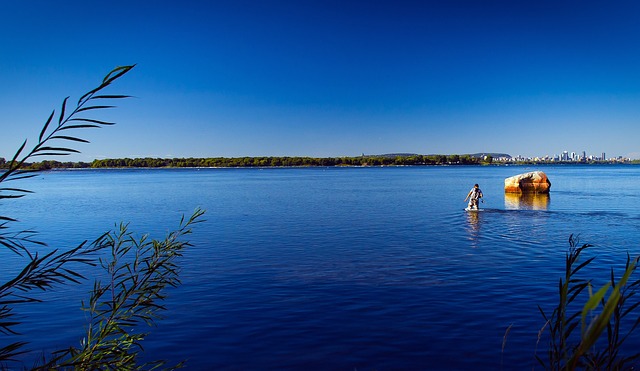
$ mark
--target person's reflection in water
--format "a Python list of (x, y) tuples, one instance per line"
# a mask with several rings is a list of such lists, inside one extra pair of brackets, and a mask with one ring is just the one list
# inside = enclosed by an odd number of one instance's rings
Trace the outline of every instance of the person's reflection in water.
[(477, 248), (478, 244), (480, 229), (480, 213), (482, 212), (476, 211), (466, 211), (468, 224), (467, 229), (469, 236), (468, 238), (471, 242), (471, 248)]

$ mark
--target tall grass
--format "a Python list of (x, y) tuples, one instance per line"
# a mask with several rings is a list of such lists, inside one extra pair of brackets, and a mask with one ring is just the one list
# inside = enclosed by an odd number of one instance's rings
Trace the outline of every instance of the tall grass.
[(640, 280), (634, 278), (638, 261), (627, 256), (624, 272), (618, 280), (612, 267), (610, 274), (609, 281), (596, 290), (590, 280), (583, 277), (584, 269), (594, 261), (595, 257), (591, 257), (581, 262), (581, 256), (585, 250), (593, 246), (588, 244), (580, 245), (577, 237), (571, 235), (569, 239), (570, 248), (566, 255), (564, 277), (559, 279), (558, 290), (558, 305), (549, 313), (538, 307), (545, 321), (540, 333), (547, 332), (548, 346), (545, 356), (536, 355), (536, 359), (545, 369), (554, 370), (594, 369), (618, 370), (631, 368), (640, 355), (640, 349), (629, 349), (624, 343), (637, 327), (640, 322), (640, 318), (635, 310), (640, 304), (636, 295), (640, 284)]

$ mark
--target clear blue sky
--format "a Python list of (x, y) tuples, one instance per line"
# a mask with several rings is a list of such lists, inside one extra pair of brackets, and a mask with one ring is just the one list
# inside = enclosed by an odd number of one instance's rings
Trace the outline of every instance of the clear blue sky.
[(480, 152), (502, 152), (523, 156), (552, 155), (564, 150), (640, 158), (640, 1), (403, 1), (266, 1), (73, 1), (0, 1), (0, 156), (9, 158), (26, 137), (32, 144), (49, 113), (68, 95), (76, 100), (115, 66), (136, 63), (137, 67), (109, 91), (136, 96), (101, 117), (119, 122), (117, 126), (81, 134), (93, 142), (77, 146), (83, 153), (69, 160), (86, 161), (103, 157), (344, 156), (398, 152), (457, 154)]

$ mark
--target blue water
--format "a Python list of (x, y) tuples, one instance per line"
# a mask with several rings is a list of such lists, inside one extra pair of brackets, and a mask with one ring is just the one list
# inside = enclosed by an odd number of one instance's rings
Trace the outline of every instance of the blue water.
[[(183, 285), (170, 291), (165, 317), (145, 342), (146, 359), (166, 358), (175, 363), (186, 358), (190, 369), (253, 370), (275, 369), (334, 370), (435, 370), (518, 369), (535, 367), (534, 355), (544, 353), (545, 342), (538, 343), (538, 333), (544, 323), (537, 306), (552, 311), (570, 234), (578, 234), (582, 242), (593, 244), (590, 256), (598, 256), (590, 272), (598, 283), (608, 275), (611, 267), (620, 270), (628, 252), (638, 256), (640, 231), (640, 166), (550, 166), (538, 167), (505, 166), (501, 167), (415, 167), (52, 171), (19, 184), (37, 192), (24, 198), (2, 202), (2, 215), (20, 218), (20, 227), (37, 229), (50, 247), (66, 248), (94, 238), (122, 221), (130, 222), (130, 229), (160, 238), (177, 225), (181, 216), (201, 207), (207, 210), (206, 222), (197, 226), (189, 238), (194, 245), (181, 260)], [(85, 319), (79, 308), (90, 284), (60, 288), (46, 303), (19, 307), (24, 324), (20, 329), (35, 350), (49, 350), (79, 344)], [(504, 178), (531, 170), (543, 170), (552, 182), (550, 196), (525, 199), (504, 196)], [(464, 213), (464, 198), (474, 183), (479, 183), (485, 195), (484, 212)], [(6, 275), (20, 268), (15, 257), (2, 253)], [(640, 343), (638, 334), (628, 341), (635, 349)], [(504, 334), (511, 325), (503, 352)]]

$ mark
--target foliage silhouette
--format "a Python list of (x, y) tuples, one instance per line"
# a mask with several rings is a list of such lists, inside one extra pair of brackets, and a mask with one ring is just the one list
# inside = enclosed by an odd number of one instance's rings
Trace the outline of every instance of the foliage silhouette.
[[(640, 286), (640, 280), (630, 280), (637, 268), (638, 258), (632, 260), (628, 255), (623, 276), (618, 281), (611, 268), (610, 280), (594, 293), (591, 281), (580, 277), (581, 271), (594, 261), (594, 256), (580, 263), (579, 259), (584, 250), (593, 246), (588, 244), (580, 245), (577, 237), (571, 235), (569, 239), (570, 248), (565, 260), (565, 277), (559, 281), (559, 300), (551, 315), (547, 315), (543, 309), (538, 308), (546, 322), (540, 332), (549, 331), (549, 341), (546, 358), (535, 355), (538, 362), (547, 369), (554, 370), (595, 369), (628, 369), (632, 367), (632, 362), (639, 358), (640, 354), (635, 350), (625, 352), (623, 346), (626, 339), (630, 336), (640, 323), (640, 316), (631, 317), (640, 304), (635, 297)], [(586, 290), (590, 295), (583, 306), (576, 301)], [(601, 338), (606, 329), (607, 338)], [(580, 328), (580, 334), (575, 333)], [(587, 322), (588, 317), (592, 318)]]
[[(24, 267), (12, 278), (0, 285), (0, 333), (7, 339), (0, 348), (0, 368), (19, 361), (17, 357), (27, 352), (27, 343), (23, 341), (11, 341), (11, 337), (18, 334), (17, 327), (20, 323), (14, 310), (15, 305), (42, 301), (33, 294), (34, 290), (49, 291), (61, 285), (80, 282), (86, 278), (77, 270), (79, 266), (101, 267), (107, 271), (111, 281), (106, 284), (96, 280), (88, 304), (82, 303), (83, 309), (88, 312), (91, 319), (80, 349), (70, 348), (55, 352), (49, 357), (44, 356), (35, 369), (123, 369), (155, 368), (165, 364), (161, 360), (137, 366), (137, 356), (146, 333), (141, 331), (142, 324), (153, 325), (163, 309), (164, 289), (179, 284), (177, 259), (190, 243), (180, 240), (191, 232), (191, 227), (202, 220), (203, 210), (197, 209), (189, 219), (182, 219), (178, 228), (163, 240), (150, 239), (146, 236), (136, 240), (128, 230), (126, 224), (121, 224), (119, 232), (106, 232), (92, 243), (82, 242), (76, 247), (65, 251), (53, 250), (43, 255), (32, 251), (31, 246), (47, 246), (44, 242), (38, 241), (34, 230), (15, 230), (14, 226), (17, 220), (8, 216), (0, 216), (0, 245), (26, 261)], [(68, 97), (63, 100), (57, 119), (55, 109), (43, 125), (35, 145), (27, 151), (27, 140), (23, 142), (11, 160), (4, 164), (5, 171), (0, 174), (0, 183), (4, 184), (35, 176), (39, 170), (24, 168), (30, 159), (41, 156), (63, 156), (80, 152), (71, 145), (89, 142), (75, 134), (80, 130), (98, 128), (115, 124), (97, 118), (92, 114), (115, 107), (107, 102), (130, 97), (126, 95), (103, 94), (103, 90), (130, 71), (135, 65), (116, 67), (107, 74), (98, 86), (81, 96), (72, 110), (68, 110)], [(23, 197), (32, 192), (23, 188), (1, 186), (0, 201)], [(111, 260), (103, 256), (106, 251), (110, 252)]]
[(179, 268), (175, 260), (182, 256), (182, 249), (192, 245), (180, 239), (191, 232), (191, 226), (200, 222), (204, 211), (198, 209), (186, 222), (183, 217), (178, 228), (172, 232), (163, 240), (149, 240), (148, 235), (137, 239), (129, 232), (127, 224), (121, 224), (119, 230), (102, 236), (95, 244), (109, 250), (109, 258), (100, 258), (100, 265), (107, 274), (108, 279), (106, 284), (96, 280), (89, 301), (81, 305), (90, 318), (86, 338), (81, 341), (81, 348), (71, 348), (57, 353), (55, 358), (46, 364), (44, 368), (51, 369), (72, 368), (77, 370), (102, 369), (143, 369), (154, 368), (164, 365), (165, 361), (156, 361), (141, 365), (137, 364), (138, 353), (142, 348), (141, 343), (148, 334), (139, 330), (143, 325), (154, 326), (156, 319), (160, 318), (159, 312), (165, 309), (161, 302), (165, 297), (164, 290), (168, 287), (175, 287), (179, 285)]

